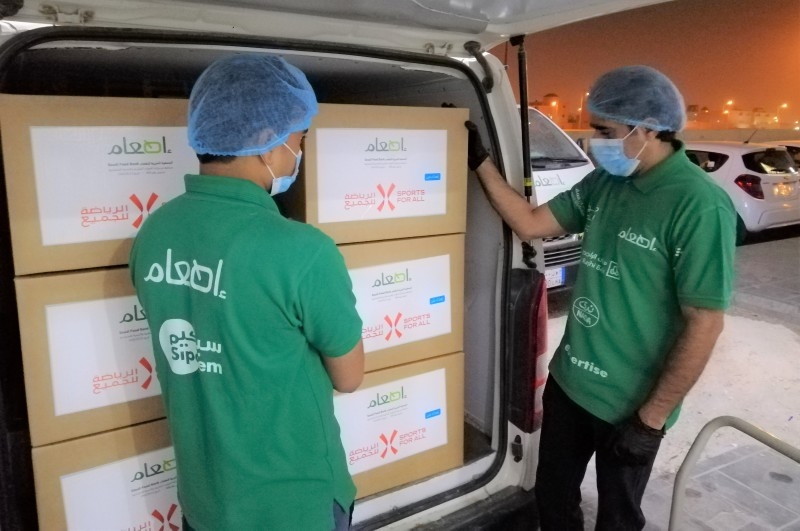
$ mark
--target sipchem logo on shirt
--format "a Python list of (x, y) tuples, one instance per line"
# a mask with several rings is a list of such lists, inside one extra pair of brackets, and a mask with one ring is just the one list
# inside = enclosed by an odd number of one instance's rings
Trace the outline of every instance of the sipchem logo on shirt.
[(197, 371), (221, 375), (224, 367), (217, 361), (208, 361), (203, 357), (211, 353), (221, 354), (223, 345), (212, 341), (198, 341), (193, 325), (188, 321), (181, 319), (167, 319), (161, 326), (159, 332), (159, 343), (173, 373), (180, 375), (186, 375)]

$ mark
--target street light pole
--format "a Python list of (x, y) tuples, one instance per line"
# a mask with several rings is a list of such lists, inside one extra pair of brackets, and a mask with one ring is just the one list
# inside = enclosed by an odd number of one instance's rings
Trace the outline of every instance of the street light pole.
[(734, 103), (732, 99), (728, 99), (724, 104), (722, 114), (728, 123), (727, 125), (730, 125), (729, 109), (733, 104)]
[(786, 109), (788, 106), (789, 105), (786, 103), (780, 104), (776, 110), (776, 117), (775, 115), (776, 126), (780, 127), (780, 120), (779, 115), (780, 109)]
[(582, 129), (582, 120), (584, 101), (584, 96), (589, 96), (589, 92), (584, 92), (586, 93), (581, 96), (578, 110), (579, 112), (579, 116), (578, 129)]

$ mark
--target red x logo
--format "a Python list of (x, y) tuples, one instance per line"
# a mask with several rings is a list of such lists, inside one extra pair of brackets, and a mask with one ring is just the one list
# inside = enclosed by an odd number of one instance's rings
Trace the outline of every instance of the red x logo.
[(152, 374), (153, 370), (152, 366), (148, 360), (143, 356), (139, 361), (140, 365), (141, 365), (148, 371), (148, 375), (146, 380), (142, 383), (141, 387), (147, 390), (152, 380)]
[(158, 198), (158, 195), (152, 192), (145, 207), (141, 201), (136, 194), (131, 194), (130, 199), (139, 210), (140, 214), (133, 223), (134, 228), (139, 228), (143, 220), (144, 214), (145, 212), (149, 214), (152, 207)]
[(385, 336), (385, 340), (389, 341), (393, 333), (399, 338), (403, 336), (398, 327), (399, 322), (402, 317), (402, 313), (398, 313), (393, 322), (389, 315), (385, 315), (384, 320), (388, 324), (389, 328), (389, 332)]
[(158, 510), (154, 510), (151, 514), (162, 524), (158, 531), (165, 531), (165, 524), (167, 524), (172, 531), (179, 531), (181, 526), (171, 523), (171, 519), (173, 516), (177, 508), (177, 504), (171, 504), (165, 520), (164, 516)]
[(391, 199), (391, 195), (395, 189), (395, 185), (393, 182), (388, 189), (388, 191), (384, 191), (382, 184), (377, 185), (377, 188), (382, 198), (381, 202), (377, 208), (378, 211), (382, 211), (384, 204), (388, 204), (389, 208), (394, 211), (395, 206)]
[(383, 434), (380, 435), (380, 440), (384, 443), (385, 447), (381, 454), (381, 458), (385, 458), (389, 449), (395, 456), (398, 452), (398, 449), (394, 445), (394, 441), (398, 433), (397, 430), (393, 430), (390, 437), (388, 438)]

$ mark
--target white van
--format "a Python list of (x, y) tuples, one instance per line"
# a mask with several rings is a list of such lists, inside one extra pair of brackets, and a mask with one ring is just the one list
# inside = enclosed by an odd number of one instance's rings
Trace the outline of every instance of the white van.
[[(16, 23), (42, 22), (53, 26), (13, 34), (0, 48), (0, 94), (131, 98), (187, 98), (198, 75), (217, 57), (243, 51), (280, 55), (306, 73), (321, 103), (440, 107), (444, 101), (469, 110), (497, 164), (516, 188), (522, 190), (524, 151), (517, 103), (503, 64), (485, 50), (516, 35), (538, 31), (608, 13), (655, 3), (660, 0), (561, 0), (557, 2), (452, 2), (444, 0), (374, 0), (370, 2), (321, 2), (314, 0), (204, 0), (191, 2), (80, 0), (68, 3), (30, 1), (3, 4), (4, 32)], [(451, 529), (501, 527), (508, 515), (523, 515), (531, 529), (535, 526), (533, 487), (542, 408), (540, 398), (546, 376), (546, 312), (545, 259), (541, 241), (531, 242), (534, 260), (524, 260), (521, 243), (493, 211), (474, 176), (468, 175), (464, 313), (464, 461), (460, 467), (357, 500), (353, 521), (356, 529)], [(0, 306), (4, 335), (4, 356), (0, 372), (0, 529), (37, 529), (42, 512), (62, 510), (56, 505), (37, 508), (37, 496), (61, 497), (60, 492), (35, 492), (20, 339), (17, 311), (8, 215), (0, 215)], [(536, 193), (569, 185), (573, 178), (550, 178), (535, 156)], [(4, 172), (3, 184), (16, 177)], [(164, 513), (153, 510), (166, 527)], [(588, 166), (576, 162), (582, 173)]]

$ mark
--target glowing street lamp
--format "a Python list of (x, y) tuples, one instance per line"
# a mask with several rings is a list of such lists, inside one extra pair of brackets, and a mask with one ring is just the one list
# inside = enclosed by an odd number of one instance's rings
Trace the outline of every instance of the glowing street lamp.
[(728, 101), (724, 104), (722, 114), (724, 115), (728, 115), (730, 110), (730, 107), (734, 104), (733, 100), (726, 100)]
[(589, 96), (589, 92), (584, 92), (586, 93), (581, 96), (578, 110), (579, 112), (579, 116), (578, 129), (582, 129), (582, 121), (583, 107), (584, 97), (588, 97)]
[(775, 120), (776, 124), (780, 124), (779, 113), (781, 109), (785, 109), (789, 106), (788, 105), (787, 103), (782, 103), (784, 104), (779, 105), (776, 111)]
[(730, 110), (734, 102), (732, 99), (728, 99), (723, 105), (721, 114), (721, 118), (725, 119), (728, 123), (730, 123), (730, 119), (729, 114), (730, 114)]

